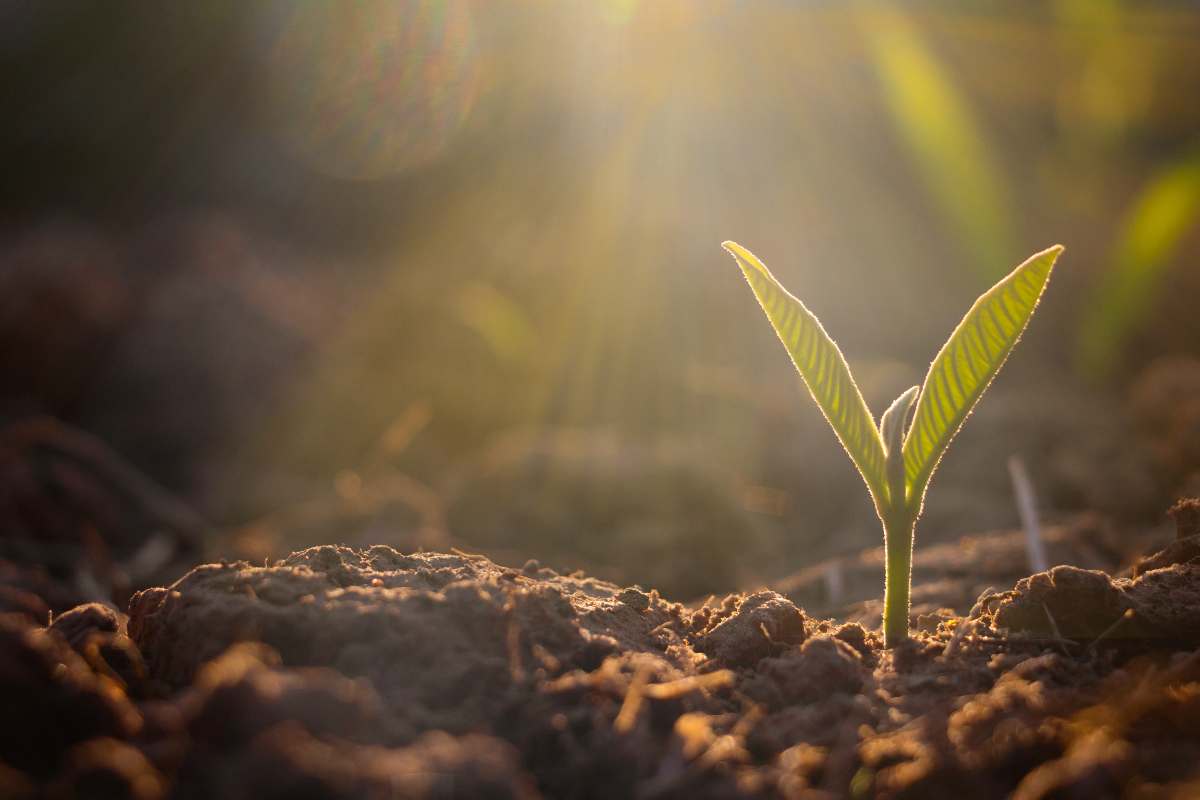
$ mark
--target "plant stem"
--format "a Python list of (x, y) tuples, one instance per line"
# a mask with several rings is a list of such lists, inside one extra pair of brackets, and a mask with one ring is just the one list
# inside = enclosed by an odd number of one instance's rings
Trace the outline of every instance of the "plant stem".
[(885, 648), (893, 648), (908, 640), (912, 558), (915, 524), (912, 514), (902, 513), (887, 514), (883, 519), (885, 547), (885, 589), (883, 621)]

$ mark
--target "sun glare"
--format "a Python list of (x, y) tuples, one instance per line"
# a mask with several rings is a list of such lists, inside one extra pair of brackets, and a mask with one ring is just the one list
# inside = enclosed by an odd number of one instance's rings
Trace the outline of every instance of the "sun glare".
[(479, 69), (471, 11), (468, 4), (438, 0), (366, 0), (352, 4), (286, 3), (269, 25), (273, 30), (268, 56), (275, 128), (292, 152), (318, 170), (335, 177), (367, 179), (384, 178), (429, 162), (441, 155), (470, 113), (478, 89)]

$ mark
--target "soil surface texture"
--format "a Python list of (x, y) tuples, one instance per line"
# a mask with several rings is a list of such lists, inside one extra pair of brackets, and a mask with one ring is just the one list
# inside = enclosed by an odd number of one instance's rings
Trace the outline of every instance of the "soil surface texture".
[(858, 623), (818, 618), (776, 591), (764, 590), (686, 606), (636, 587), (621, 587), (580, 574), (562, 575), (531, 561), (517, 570), (465, 553), (402, 553), (390, 547), (313, 547), (260, 567), (244, 562), (199, 565), (169, 587), (145, 589), (131, 597), (127, 616), (95, 602), (44, 618), (46, 603), (26, 588), (0, 614), (0, 672), (6, 723), (0, 730), (0, 797), (229, 798), (741, 798), (1118, 797), (1183, 798), (1200, 796), (1200, 565), (1194, 541), (1199, 502), (1175, 508), (1180, 538), (1121, 576), (1062, 565), (976, 597), (968, 607), (914, 613), (914, 637), (907, 646), (885, 651), (877, 632)]

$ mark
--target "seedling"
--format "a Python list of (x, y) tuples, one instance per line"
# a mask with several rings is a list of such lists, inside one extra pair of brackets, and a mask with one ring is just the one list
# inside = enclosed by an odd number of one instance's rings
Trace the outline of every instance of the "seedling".
[(865, 482), (883, 527), (885, 554), (884, 636), (886, 648), (907, 641), (912, 554), (916, 522), (921, 513), (928, 484), (949, 444), (1011, 352), (1035, 310), (1062, 246), (1056, 245), (1032, 256), (976, 300), (934, 359), (922, 385), (909, 388), (892, 403), (876, 425), (841, 352), (812, 312), (776, 280), (763, 263), (745, 248), (729, 240), (722, 245), (734, 257), (809, 390)]

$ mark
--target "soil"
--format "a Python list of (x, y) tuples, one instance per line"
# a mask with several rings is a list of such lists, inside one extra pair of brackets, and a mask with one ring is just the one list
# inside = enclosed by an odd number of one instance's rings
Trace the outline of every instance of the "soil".
[(39, 620), (44, 601), (25, 589), (32, 614), (10, 603), (0, 618), (0, 675), (6, 723), (0, 731), (0, 797), (240, 798), (839, 797), (1195, 797), (1200, 791), (1200, 570), (1194, 543), (1200, 500), (1177, 506), (1178, 541), (1136, 563), (1127, 578), (1077, 566), (1059, 566), (934, 613), (914, 612), (914, 639), (904, 647), (884, 651), (876, 629), (807, 612), (779, 591), (763, 590), (686, 606), (649, 591), (543, 568), (533, 560), (517, 570), (465, 553), (402, 553), (390, 547), (319, 546), (261, 566), (240, 562), (201, 564), (172, 585), (137, 592), (123, 615), (94, 602)]

